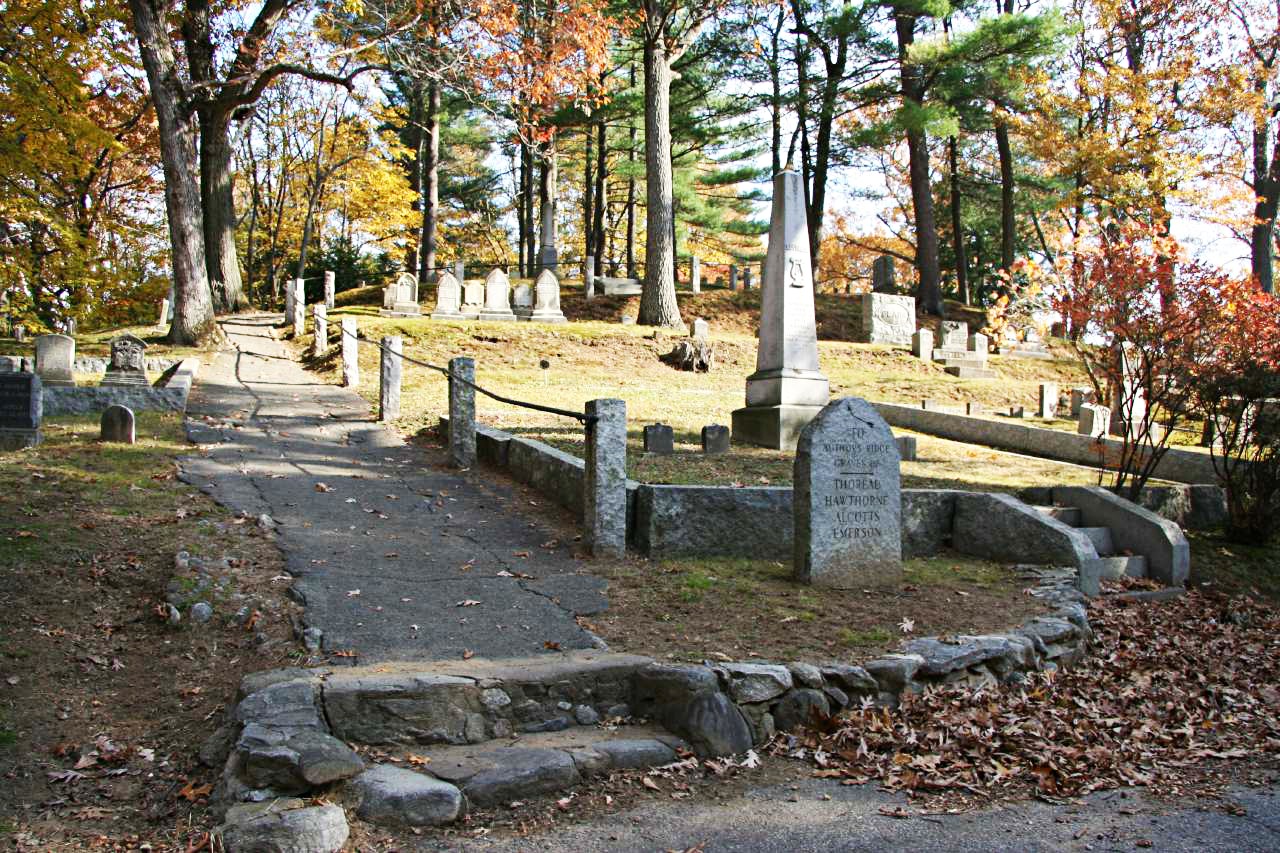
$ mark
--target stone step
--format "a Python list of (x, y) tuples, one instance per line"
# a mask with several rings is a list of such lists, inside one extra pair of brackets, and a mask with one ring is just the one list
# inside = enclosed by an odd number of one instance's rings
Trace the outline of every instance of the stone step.
[(946, 372), (951, 375), (963, 379), (988, 379), (995, 378), (996, 374), (993, 370), (981, 368), (957, 367), (947, 367)]
[(1082, 517), (1081, 512), (1077, 507), (1059, 506), (1038, 506), (1033, 507), (1040, 512), (1065, 524), (1072, 527), (1079, 527), (1082, 523)]
[(1143, 578), (1147, 576), (1146, 556), (1137, 555), (1135, 556), (1112, 556), (1099, 558), (1098, 565), (1101, 579), (1116, 579), (1124, 577), (1130, 577)]
[(1109, 527), (1078, 527), (1079, 531), (1087, 536), (1093, 544), (1100, 558), (1115, 555), (1115, 550), (1111, 531)]

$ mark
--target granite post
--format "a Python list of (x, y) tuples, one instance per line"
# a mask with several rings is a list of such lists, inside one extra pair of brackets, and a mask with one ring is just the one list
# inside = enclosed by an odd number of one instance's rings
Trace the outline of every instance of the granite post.
[(797, 444), (793, 478), (794, 548), (794, 570), (797, 581), (818, 586), (848, 589), (898, 585), (902, 578), (902, 509), (899, 447), (888, 425), (870, 404), (859, 398), (842, 398), (827, 405), (804, 429)]
[(390, 421), (399, 417), (400, 411), (402, 369), (402, 339), (398, 336), (382, 337), (381, 345), (380, 368), (379, 421)]
[(625, 554), (627, 521), (626, 466), (626, 402), (620, 399), (599, 399), (586, 402), (586, 416), (593, 419), (586, 424), (584, 495), (584, 524), (587, 543), (594, 556), (620, 557)]
[(305, 294), (304, 283), (302, 279), (298, 279), (293, 282), (294, 294), (292, 305), (291, 325), (294, 337), (302, 336), (305, 332)]
[(359, 375), (358, 330), (356, 317), (347, 316), (342, 318), (340, 326), (342, 362), (343, 386), (352, 388), (359, 387)]
[(701, 272), (700, 259), (695, 255), (691, 256), (690, 275), (690, 282), (691, 292), (695, 294), (700, 293), (701, 287)]
[(1055, 418), (1058, 402), (1058, 387), (1056, 383), (1040, 383), (1039, 388), (1037, 417), (1049, 419)]
[(732, 434), (736, 440), (775, 449), (794, 449), (801, 430), (829, 401), (829, 382), (819, 368), (814, 302), (814, 294), (803, 189), (799, 174), (786, 170), (775, 177), (765, 277), (762, 284), (760, 325), (756, 370), (746, 381), (746, 406), (732, 412)]
[(450, 464), (458, 468), (470, 468), (476, 463), (476, 447), (475, 391), (472, 384), (475, 380), (475, 360), (468, 357), (455, 357), (449, 361), (449, 414), (448, 453)]
[(328, 334), (327, 311), (324, 304), (318, 303), (313, 306), (313, 331), (312, 354), (313, 358), (321, 358), (328, 350)]
[(912, 337), (912, 353), (917, 358), (928, 362), (932, 361), (934, 345), (934, 339), (932, 330), (927, 328), (921, 328), (916, 331)]
[(336, 275), (334, 271), (325, 270), (324, 274), (323, 285), (323, 292), (324, 306), (326, 310), (333, 310), (335, 306), (336, 286)]

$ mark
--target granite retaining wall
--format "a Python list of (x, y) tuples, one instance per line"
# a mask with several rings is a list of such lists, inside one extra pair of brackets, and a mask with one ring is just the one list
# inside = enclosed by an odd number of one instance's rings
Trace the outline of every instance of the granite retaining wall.
[(43, 416), (99, 414), (112, 405), (124, 405), (135, 412), (148, 411), (165, 411), (184, 412), (191, 387), (198, 372), (200, 362), (196, 359), (186, 359), (172, 364), (153, 386), (108, 386), (42, 387)]

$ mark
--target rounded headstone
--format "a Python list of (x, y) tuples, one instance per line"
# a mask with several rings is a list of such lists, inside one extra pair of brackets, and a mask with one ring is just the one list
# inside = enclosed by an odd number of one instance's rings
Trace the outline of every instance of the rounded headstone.
[(136, 439), (135, 426), (135, 416), (132, 410), (122, 405), (111, 405), (102, 413), (100, 439), (104, 441), (134, 444)]

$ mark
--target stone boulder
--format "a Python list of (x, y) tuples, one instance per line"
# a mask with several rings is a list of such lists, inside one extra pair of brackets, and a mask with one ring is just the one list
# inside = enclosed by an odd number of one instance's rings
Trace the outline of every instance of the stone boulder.
[(376, 765), (352, 779), (347, 788), (356, 804), (356, 812), (362, 819), (377, 823), (410, 826), (431, 826), (451, 823), (458, 818), (463, 808), (462, 792), (453, 785), (433, 777), (391, 765)]
[(335, 853), (343, 848), (349, 836), (349, 827), (342, 808), (331, 804), (308, 807), (300, 800), (274, 800), (274, 801), (233, 806), (227, 812), (226, 819), (217, 832), (227, 853)]

